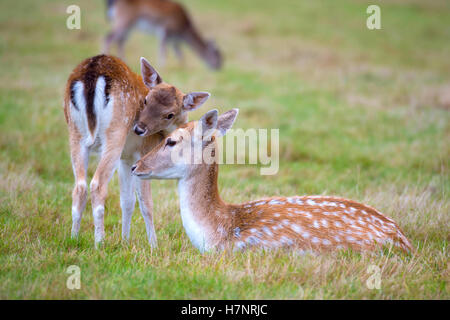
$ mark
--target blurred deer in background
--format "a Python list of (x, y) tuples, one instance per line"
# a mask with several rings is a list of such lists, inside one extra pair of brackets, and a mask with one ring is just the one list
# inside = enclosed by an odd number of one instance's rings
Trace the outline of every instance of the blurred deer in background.
[(81, 219), (87, 200), (87, 170), (90, 152), (99, 153), (99, 162), (90, 184), (91, 197), (95, 229), (95, 243), (98, 244), (104, 238), (104, 206), (107, 193), (107, 186), (117, 166), (119, 170), (120, 198), (122, 213), (122, 237), (127, 240), (129, 236), (131, 217), (134, 209), (137, 191), (140, 208), (144, 220), (149, 241), (152, 246), (156, 246), (156, 237), (153, 223), (151, 189), (148, 182), (138, 180), (131, 175), (130, 167), (175, 128), (188, 121), (187, 113), (201, 106), (210, 97), (208, 92), (196, 92), (185, 94), (175, 87), (162, 81), (160, 76), (147, 60), (141, 57), (141, 69), (142, 77), (131, 71), (126, 64), (116, 57), (99, 55), (85, 60), (74, 69), (67, 82), (64, 100), (64, 112), (69, 131), (69, 140), (75, 183), (72, 196), (72, 237), (76, 237), (79, 231)]
[(191, 19), (184, 8), (179, 4), (170, 0), (107, 0), (107, 14), (112, 23), (112, 31), (106, 36), (104, 51), (108, 53), (113, 42), (117, 43), (119, 57), (124, 58), (124, 44), (131, 29), (135, 27), (144, 31), (156, 33), (160, 41), (159, 58), (160, 66), (164, 65), (167, 52), (167, 45), (170, 41), (179, 60), (183, 59), (180, 43), (185, 42), (211, 69), (219, 69), (222, 64), (222, 57), (220, 52), (213, 41), (207, 40), (203, 38), (195, 27)]
[(411, 251), (412, 246), (396, 223), (373, 208), (354, 201), (336, 197), (322, 196), (309, 196), (275, 197), (239, 204), (228, 204), (223, 202), (218, 192), (218, 166), (217, 161), (194, 162), (187, 157), (172, 161), (174, 154), (191, 154), (190, 150), (201, 149), (203, 155), (210, 155), (212, 159), (218, 155), (216, 137), (224, 135), (231, 127), (238, 113), (237, 108), (218, 116), (217, 110), (208, 111), (198, 122), (191, 122), (175, 130), (163, 141), (135, 164), (132, 168), (133, 174), (142, 179), (178, 179), (178, 184), (182, 222), (187, 234), (194, 245), (203, 252), (214, 248), (223, 249), (229, 246), (239, 249), (255, 246), (265, 248), (295, 247), (303, 251), (320, 251), (350, 248), (357, 251), (374, 250), (388, 243), (405, 252)]

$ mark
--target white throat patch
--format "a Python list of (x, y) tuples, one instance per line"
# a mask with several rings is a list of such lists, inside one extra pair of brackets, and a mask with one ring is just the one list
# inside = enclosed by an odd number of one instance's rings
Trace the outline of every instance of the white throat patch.
[(189, 183), (181, 179), (178, 183), (179, 196), (180, 200), (180, 209), (183, 226), (189, 238), (194, 246), (199, 249), (202, 253), (210, 249), (210, 245), (208, 244), (208, 240), (207, 231), (205, 227), (198, 223), (194, 214), (189, 204)]

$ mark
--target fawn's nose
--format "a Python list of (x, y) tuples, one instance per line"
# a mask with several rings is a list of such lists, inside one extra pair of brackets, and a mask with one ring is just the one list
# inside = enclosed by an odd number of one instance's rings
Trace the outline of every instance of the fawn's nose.
[(131, 168), (131, 172), (134, 172), (137, 167), (137, 166), (135, 163)]
[(138, 135), (140, 136), (144, 134), (146, 131), (146, 129), (141, 128), (137, 123), (134, 128), (134, 132)]

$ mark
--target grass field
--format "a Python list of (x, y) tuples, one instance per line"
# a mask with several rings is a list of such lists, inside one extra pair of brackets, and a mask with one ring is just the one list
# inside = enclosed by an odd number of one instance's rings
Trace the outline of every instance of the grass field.
[[(303, 256), (287, 251), (200, 254), (190, 243), (182, 227), (175, 181), (153, 181), (155, 223), (159, 247), (151, 251), (146, 239), (144, 223), (137, 208), (133, 217), (130, 243), (121, 243), (121, 220), (117, 176), (110, 184), (105, 216), (106, 238), (103, 249), (95, 250), (93, 226), (90, 204), (84, 214), (79, 241), (70, 240), (72, 172), (69, 155), (67, 130), (62, 110), (62, 94), (68, 74), (82, 60), (99, 52), (102, 40), (108, 29), (103, 1), (5, 0), (0, 3), (0, 298), (5, 299), (309, 299), (449, 299), (450, 184), (449, 179), (450, 138), (450, 4), (444, 0), (380, 1), (382, 29), (371, 31), (366, 28), (366, 7), (373, 2), (350, 0), (305, 1), (295, 0), (194, 0), (184, 1), (198, 25), (208, 37), (215, 38), (225, 55), (225, 68), (217, 73), (210, 72), (186, 49), (186, 66), (180, 66), (173, 54), (168, 56), (168, 65), (159, 70), (165, 80), (185, 91), (204, 90), (212, 92), (212, 99), (190, 117), (197, 120), (207, 109), (217, 107), (221, 112), (236, 107), (241, 109), (235, 128), (280, 128), (280, 170), (276, 176), (261, 176), (256, 165), (223, 165), (219, 179), (222, 196), (226, 201), (237, 202), (273, 195), (317, 194), (338, 195), (364, 202), (377, 208), (397, 221), (417, 250), (409, 257), (390, 253), (362, 254), (348, 252)], [(136, 72), (140, 55), (155, 61), (157, 50), (156, 38), (134, 32), (126, 45), (127, 61)], [(82, 9), (82, 30), (66, 29), (66, 6), (77, 3)], [(70, 290), (66, 288), (67, 269), (71, 264), (81, 267), (81, 290)], [(365, 283), (372, 274), (367, 270), (373, 264), (381, 269), (381, 289), (369, 289)], [(95, 167), (91, 160), (90, 175)]]

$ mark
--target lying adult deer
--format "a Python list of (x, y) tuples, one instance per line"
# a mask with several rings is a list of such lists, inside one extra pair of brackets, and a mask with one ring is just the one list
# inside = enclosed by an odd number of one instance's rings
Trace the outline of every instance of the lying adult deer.
[(64, 100), (64, 113), (68, 125), (71, 156), (75, 181), (73, 192), (72, 216), (73, 220), (72, 236), (76, 237), (79, 231), (80, 223), (87, 199), (87, 169), (90, 152), (99, 153), (99, 162), (90, 184), (91, 198), (95, 228), (95, 240), (96, 244), (104, 238), (104, 205), (109, 181), (118, 165), (120, 188), (120, 200), (122, 212), (122, 237), (128, 240), (131, 218), (135, 204), (135, 191), (137, 191), (140, 208), (144, 220), (149, 241), (152, 246), (156, 246), (156, 237), (153, 223), (151, 190), (149, 182), (139, 181), (131, 175), (130, 169), (134, 162), (156, 145), (166, 135), (180, 125), (188, 121), (187, 113), (201, 106), (210, 97), (208, 92), (196, 92), (185, 94), (175, 87), (162, 81), (160, 76), (147, 60), (141, 57), (141, 69), (142, 77), (132, 72), (124, 62), (112, 56), (100, 55), (85, 60), (74, 69), (67, 82)]
[(193, 161), (188, 157), (181, 157), (172, 161), (174, 155), (186, 154), (198, 147), (204, 155), (214, 158), (217, 153), (216, 137), (224, 135), (231, 127), (238, 113), (237, 108), (218, 116), (217, 110), (208, 111), (198, 122), (190, 122), (174, 131), (132, 167), (133, 174), (142, 179), (178, 179), (181, 215), (184, 227), (192, 243), (202, 252), (214, 248), (222, 249), (229, 246), (239, 249), (254, 246), (266, 248), (275, 248), (290, 246), (306, 251), (332, 250), (346, 248), (360, 251), (367, 250), (374, 250), (384, 244), (390, 243), (406, 253), (412, 249), (411, 244), (395, 222), (369, 206), (342, 198), (323, 196), (309, 196), (275, 197), (239, 204), (226, 204), (219, 195), (217, 183), (218, 175), (217, 161)]
[(160, 43), (159, 57), (161, 66), (165, 63), (165, 59), (167, 51), (167, 45), (170, 41), (179, 60), (183, 60), (180, 44), (184, 41), (211, 69), (219, 69), (222, 64), (222, 56), (213, 41), (206, 40), (202, 37), (184, 8), (179, 3), (169, 0), (107, 0), (107, 14), (112, 23), (112, 31), (106, 36), (104, 49), (107, 54), (113, 41), (117, 43), (118, 47), (119, 56), (123, 58), (124, 54), (124, 44), (131, 29), (135, 27), (147, 32), (154, 32), (158, 36)]

